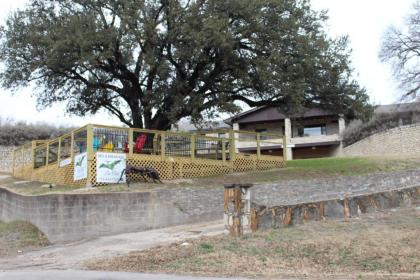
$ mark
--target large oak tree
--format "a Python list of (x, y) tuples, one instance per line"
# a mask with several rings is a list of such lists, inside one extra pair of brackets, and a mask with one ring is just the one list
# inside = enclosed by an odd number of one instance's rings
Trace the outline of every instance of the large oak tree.
[(296, 111), (307, 106), (318, 106), (354, 117), (363, 117), (370, 111), (367, 94), (352, 78), (346, 38), (329, 39), (323, 28), (326, 18), (326, 13), (312, 11), (309, 1), (301, 0), (32, 0), (25, 8), (12, 14), (1, 31), (0, 57), (4, 64), (4, 70), (0, 75), (3, 87), (14, 89), (32, 84), (36, 84), (38, 101), (41, 106), (47, 106), (58, 101), (65, 101), (69, 112), (80, 115), (96, 112), (104, 107), (128, 126), (165, 129), (183, 117), (190, 116), (196, 119), (211, 115), (215, 112), (234, 112), (238, 110), (238, 103), (243, 102), (252, 107), (269, 104), (283, 109)]

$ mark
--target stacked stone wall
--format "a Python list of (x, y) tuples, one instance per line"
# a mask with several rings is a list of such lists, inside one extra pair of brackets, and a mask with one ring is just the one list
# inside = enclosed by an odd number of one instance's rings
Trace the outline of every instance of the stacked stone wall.
[(420, 123), (411, 125), (403, 126), (387, 130), (370, 136), (344, 148), (342, 155), (347, 157), (356, 156), (400, 155), (420, 155)]
[(12, 168), (13, 154), (14, 147), (10, 146), (0, 146), (0, 172), (5, 172), (9, 173), (12, 172)]

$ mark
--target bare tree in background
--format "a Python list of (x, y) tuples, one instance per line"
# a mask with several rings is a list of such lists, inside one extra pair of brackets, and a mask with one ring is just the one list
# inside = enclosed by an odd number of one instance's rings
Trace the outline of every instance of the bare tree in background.
[(416, 0), (411, 13), (407, 19), (406, 26), (399, 28), (392, 26), (389, 28), (385, 34), (383, 44), (379, 56), (382, 61), (391, 63), (393, 68), (395, 78), (400, 82), (400, 88), (404, 91), (403, 98), (414, 99), (418, 99), (420, 92), (420, 1)]

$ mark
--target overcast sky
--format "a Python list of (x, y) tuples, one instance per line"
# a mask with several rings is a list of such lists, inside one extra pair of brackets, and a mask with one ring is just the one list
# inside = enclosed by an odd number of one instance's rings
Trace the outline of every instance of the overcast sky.
[[(314, 9), (327, 9), (330, 18), (328, 22), (328, 31), (331, 36), (335, 36), (348, 34), (350, 39), (350, 45), (353, 50), (352, 59), (352, 65), (355, 70), (356, 78), (362, 86), (366, 88), (374, 104), (387, 104), (398, 101), (398, 90), (392, 77), (389, 65), (381, 63), (378, 58), (378, 53), (384, 31), (391, 25), (402, 25), (415, 0), (311, 0)], [(44, 122), (68, 125), (83, 125), (87, 123), (120, 124), (118, 120), (103, 112), (94, 116), (89, 116), (82, 118), (65, 115), (63, 104), (37, 112), (35, 99), (31, 95), (31, 89), (22, 89), (12, 96), (10, 92), (0, 88), (0, 117), (31, 122)], [(0, 23), (3, 24), (10, 12), (24, 5), (27, 0), (0, 0)]]

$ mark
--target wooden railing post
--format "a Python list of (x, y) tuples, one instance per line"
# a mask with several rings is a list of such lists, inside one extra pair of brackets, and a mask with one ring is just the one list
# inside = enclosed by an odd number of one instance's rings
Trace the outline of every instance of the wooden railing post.
[(222, 138), (221, 142), (222, 146), (222, 165), (225, 166), (226, 164), (226, 151), (225, 142)]
[(71, 132), (70, 145), (70, 156), (72, 163), (74, 160), (74, 131)]
[(166, 134), (165, 132), (161, 132), (161, 156), (162, 160), (165, 160), (166, 152)]
[(48, 166), (49, 164), (49, 149), (50, 145), (48, 142), (46, 145), (46, 155), (45, 160), (46, 158), (45, 166)]
[(234, 162), (236, 154), (235, 139), (235, 134), (233, 130), (230, 130), (229, 133), (229, 149), (230, 161)]
[(129, 155), (130, 157), (133, 156), (133, 145), (134, 147), (133, 139), (133, 135), (134, 131), (133, 128), (129, 128), (128, 141)]
[(93, 179), (93, 175), (90, 167), (94, 159), (93, 139), (94, 139), (93, 125), (89, 124), (86, 129), (87, 129), (86, 149), (87, 157), (87, 178), (86, 187), (92, 187)]
[(256, 134), (257, 153), (257, 158), (258, 160), (261, 158), (261, 154), (260, 139), (260, 134), (258, 131)]
[(61, 139), (63, 138), (59, 137), (58, 141), (58, 145), (57, 158), (57, 164), (58, 168), (60, 166), (61, 150)]
[(287, 148), (288, 150), (287, 144), (288, 146), (287, 141), (287, 137), (285, 136), (283, 136), (283, 163), (284, 167), (286, 166), (287, 154)]
[(37, 144), (36, 146), (36, 141), (32, 141), (31, 144), (31, 157), (32, 169), (36, 168), (35, 167), (35, 151)]
[(191, 159), (193, 160), (195, 159), (196, 143), (196, 137), (195, 133), (191, 135), (190, 146), (191, 152), (190, 150), (191, 154)]

